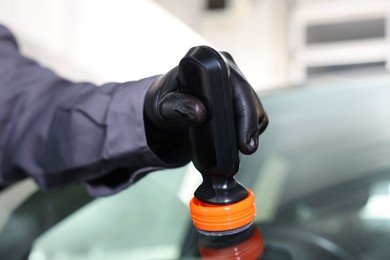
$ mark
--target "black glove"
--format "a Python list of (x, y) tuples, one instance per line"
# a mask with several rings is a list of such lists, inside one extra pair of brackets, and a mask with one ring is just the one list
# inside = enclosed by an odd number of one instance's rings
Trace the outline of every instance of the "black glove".
[[(166, 161), (174, 161), (178, 159), (191, 160), (191, 156), (189, 152), (188, 127), (201, 124), (206, 120), (207, 114), (206, 108), (200, 100), (193, 96), (181, 92), (178, 74), (180, 68), (176, 67), (159, 78), (154, 82), (146, 94), (144, 107), (146, 131), (149, 145), (154, 151)], [(230, 73), (229, 82), (233, 92), (232, 100), (234, 109), (238, 143), (241, 152), (248, 155), (253, 153), (257, 150), (259, 136), (266, 128), (268, 124), (268, 118), (257, 95), (245, 78), (230, 54), (226, 52), (219, 53), (225, 57), (230, 68)]]

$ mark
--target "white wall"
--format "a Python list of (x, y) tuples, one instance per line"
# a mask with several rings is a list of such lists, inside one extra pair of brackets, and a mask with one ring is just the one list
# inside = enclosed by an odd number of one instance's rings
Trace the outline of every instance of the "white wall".
[(0, 0), (0, 23), (4, 23), (13, 30), (17, 37), (25, 54), (54, 69), (62, 75), (75, 80), (91, 80), (99, 83), (107, 81), (127, 81), (162, 73), (177, 65), (188, 49), (193, 46), (208, 43), (160, 6), (149, 0), (49, 0)]
[(203, 37), (213, 44), (218, 49), (230, 52), (253, 87), (259, 90), (263, 90), (288, 85), (288, 74), (289, 58), (287, 50), (288, 0), (232, 0), (228, 1), (229, 5), (224, 11), (215, 11), (209, 12), (205, 11), (206, 0), (153, 0), (159, 3), (182, 20)]

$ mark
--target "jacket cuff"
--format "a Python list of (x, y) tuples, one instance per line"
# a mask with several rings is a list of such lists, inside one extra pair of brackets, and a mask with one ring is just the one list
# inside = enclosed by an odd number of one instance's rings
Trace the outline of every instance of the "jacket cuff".
[(106, 118), (107, 136), (104, 146), (103, 153), (104, 160), (108, 161), (109, 170), (103, 170), (104, 175), (85, 181), (85, 185), (89, 193), (93, 196), (107, 196), (118, 192), (128, 187), (143, 177), (150, 172), (167, 168), (172, 168), (185, 165), (188, 161), (167, 163), (157, 156), (148, 146), (145, 132), (144, 111), (144, 101), (146, 93), (151, 84), (155, 81), (156, 77), (151, 77), (135, 82), (124, 83), (117, 87), (110, 104)]

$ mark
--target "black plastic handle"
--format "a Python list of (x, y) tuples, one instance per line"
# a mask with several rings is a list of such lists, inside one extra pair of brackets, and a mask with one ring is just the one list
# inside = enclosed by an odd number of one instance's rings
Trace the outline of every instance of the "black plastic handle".
[(181, 61), (179, 65), (179, 79), (184, 92), (188, 93), (197, 97), (204, 103), (208, 113), (208, 117), (205, 124), (195, 127), (190, 128), (189, 132), (192, 146), (193, 156), (193, 163), (203, 176), (203, 184), (195, 191), (195, 197), (203, 201), (220, 204), (228, 204), (239, 201), (247, 196), (247, 190), (233, 178), (238, 171), (239, 167), (239, 155), (234, 118), (234, 114), (231, 89), (229, 85), (229, 66), (223, 56), (213, 49), (207, 46), (199, 46), (190, 49)]

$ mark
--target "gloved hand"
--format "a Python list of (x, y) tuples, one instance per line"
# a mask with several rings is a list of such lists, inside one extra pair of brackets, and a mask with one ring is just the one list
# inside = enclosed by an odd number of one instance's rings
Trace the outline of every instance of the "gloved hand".
[[(178, 156), (185, 156), (189, 151), (188, 127), (195, 126), (201, 124), (206, 120), (207, 114), (206, 108), (198, 98), (181, 92), (181, 88), (178, 75), (179, 67), (175, 67), (170, 71), (159, 78), (154, 82), (146, 94), (144, 107), (146, 131), (149, 145), (154, 151), (166, 161), (171, 161)], [(268, 124), (268, 118), (264, 109), (257, 95), (245, 78), (230, 54), (226, 52), (219, 52), (225, 57), (230, 68), (229, 82), (232, 89), (232, 99), (236, 124), (238, 145), (241, 152), (248, 155), (253, 153), (257, 150), (259, 136), (266, 128)], [(175, 149), (176, 151), (175, 156), (173, 154)]]

